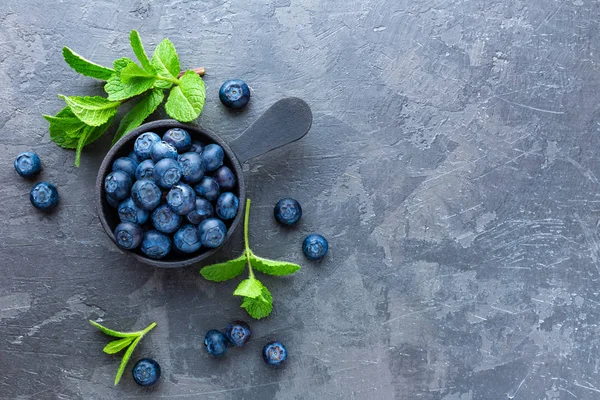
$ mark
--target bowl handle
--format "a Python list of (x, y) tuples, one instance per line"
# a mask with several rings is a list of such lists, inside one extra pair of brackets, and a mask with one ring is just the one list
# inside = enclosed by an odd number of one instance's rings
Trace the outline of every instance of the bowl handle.
[(312, 113), (308, 104), (299, 98), (289, 97), (278, 101), (274, 104), (266, 111), (247, 129), (238, 137), (229, 143), (234, 152), (241, 163), (298, 140), (304, 136), (309, 130), (312, 124)]

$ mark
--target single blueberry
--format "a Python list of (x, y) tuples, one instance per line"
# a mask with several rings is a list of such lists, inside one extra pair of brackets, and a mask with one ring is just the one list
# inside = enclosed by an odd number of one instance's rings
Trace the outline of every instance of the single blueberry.
[(166, 158), (156, 162), (154, 167), (153, 174), (153, 178), (158, 186), (164, 189), (168, 189), (179, 182), (181, 178), (182, 173), (181, 168), (179, 164), (176, 160), (170, 158)]
[(161, 140), (160, 136), (153, 132), (147, 132), (138, 136), (134, 144), (134, 151), (138, 158), (141, 160), (149, 159), (151, 156), (151, 150), (155, 143), (159, 143)]
[(154, 259), (159, 259), (163, 258), (170, 252), (171, 248), (171, 238), (168, 236), (155, 230), (150, 230), (144, 234), (141, 246), (141, 251), (147, 256)]
[(161, 202), (162, 193), (160, 189), (153, 180), (147, 179), (141, 179), (134, 183), (131, 190), (131, 197), (135, 205), (141, 209), (146, 210), (154, 210)]
[(193, 152), (189, 152), (179, 156), (178, 159), (182, 172), (182, 180), (189, 183), (196, 183), (200, 181), (204, 175), (205, 170), (203, 158), (197, 153)]
[(138, 166), (137, 162), (131, 158), (127, 157), (121, 157), (116, 159), (113, 163), (112, 167), (112, 171), (122, 171), (129, 175), (131, 179), (135, 179), (136, 170)]
[(155, 165), (153, 161), (149, 159), (140, 162), (135, 172), (135, 177), (137, 180), (146, 179), (153, 179), (153, 173), (154, 167)]
[(41, 169), (41, 162), (39, 156), (35, 152), (29, 151), (18, 155), (14, 162), (14, 167), (16, 171), (20, 176), (25, 177), (30, 177), (35, 175), (39, 173)]
[(248, 86), (244, 81), (237, 79), (229, 80), (224, 82), (219, 91), (219, 97), (222, 103), (226, 106), (230, 108), (240, 108), (246, 105), (250, 98), (250, 90)]
[(173, 240), (175, 247), (181, 251), (185, 253), (191, 253), (195, 252), (200, 249), (201, 243), (197, 227), (193, 225), (189, 224), (180, 228), (175, 234)]
[(177, 214), (167, 205), (163, 204), (154, 211), (152, 215), (152, 221), (154, 226), (157, 231), (164, 233), (173, 233), (180, 227), (182, 220), (181, 216)]
[(167, 203), (171, 208), (174, 212), (180, 215), (186, 215), (195, 209), (196, 201), (196, 194), (193, 189), (189, 186), (185, 184), (179, 183), (181, 184), (174, 185), (168, 193), (167, 196)]
[(157, 143), (152, 147), (151, 152), (151, 158), (155, 163), (163, 159), (168, 158), (173, 159), (177, 159), (177, 149), (169, 143), (165, 142), (166, 141), (162, 141)]
[(233, 219), (236, 215), (238, 210), (239, 204), (239, 200), (237, 196), (230, 192), (225, 192), (220, 195), (217, 201), (215, 210), (218, 217), (224, 220), (228, 220)]
[(235, 176), (231, 169), (226, 166), (221, 166), (213, 173), (213, 177), (219, 185), (222, 190), (230, 190), (234, 189), (236, 181)]
[(206, 171), (213, 171), (223, 165), (224, 153), (222, 147), (216, 144), (210, 144), (205, 146), (202, 153), (202, 157), (204, 161)]
[(145, 358), (138, 361), (134, 366), (132, 372), (134, 380), (137, 384), (141, 386), (148, 387), (153, 385), (157, 383), (161, 375), (161, 369), (159, 364), (155, 360), (147, 358)]
[(115, 228), (114, 235), (117, 245), (122, 248), (129, 250), (134, 249), (138, 247), (142, 241), (143, 235), (143, 231), (139, 225), (129, 222), (122, 222)]
[(200, 224), (204, 220), (213, 216), (213, 208), (210, 202), (206, 199), (197, 196), (195, 204), (195, 209), (188, 213), (187, 216), (188, 221), (196, 225)]
[(170, 144), (175, 147), (178, 152), (182, 152), (186, 151), (191, 147), (192, 143), (191, 138), (189, 134), (186, 130), (179, 128), (174, 128), (168, 130), (163, 136), (162, 140)]
[(207, 351), (210, 355), (218, 357), (224, 355), (229, 347), (229, 341), (225, 335), (221, 332), (217, 330), (209, 330), (205, 335), (204, 343)]
[(211, 177), (205, 176), (198, 184), (194, 186), (194, 189), (198, 195), (203, 197), (210, 201), (215, 201), (218, 197), (220, 193), (220, 188), (218, 183)]
[(144, 224), (148, 219), (149, 215), (149, 211), (139, 208), (132, 199), (131, 196), (119, 204), (118, 209), (118, 213), (120, 218), (122, 222), (130, 222), (135, 224), (140, 225)]
[(108, 194), (105, 195), (106, 200), (111, 207), (116, 208), (121, 204), (121, 200), (117, 199), (112, 196)]
[(132, 159), (138, 164), (142, 161), (133, 150), (128, 154), (127, 158), (128, 157)]
[(30, 200), (33, 206), (41, 210), (45, 211), (49, 211), (57, 205), (58, 201), (58, 192), (56, 188), (53, 184), (46, 182), (38, 182), (32, 189), (30, 193)]
[(302, 209), (298, 201), (294, 199), (290, 198), (285, 198), (279, 200), (275, 206), (274, 211), (274, 215), (276, 220), (280, 223), (286, 225), (293, 225), (298, 222), (302, 215)]
[(317, 234), (309, 234), (305, 239), (303, 243), (303, 251), (306, 257), (311, 260), (316, 261), (320, 260), (325, 257), (328, 251), (328, 243), (326, 239), (321, 235)]
[(204, 145), (199, 141), (194, 141), (191, 146), (189, 150), (191, 152), (195, 152), (199, 154), (201, 154), (203, 150)]
[(251, 330), (249, 326), (246, 322), (240, 321), (234, 321), (228, 325), (225, 331), (226, 336), (233, 345), (238, 346), (242, 346), (247, 343), (251, 336)]
[(107, 175), (105, 179), (105, 189), (106, 193), (117, 199), (123, 199), (129, 196), (130, 190), (132, 186), (132, 181), (129, 175), (122, 171), (114, 171)]
[(263, 349), (263, 358), (266, 363), (270, 365), (277, 366), (282, 364), (287, 358), (287, 350), (281, 342), (277, 341), (273, 341), (266, 344)]
[(224, 241), (226, 236), (227, 230), (226, 226), (220, 219), (214, 218), (209, 218), (200, 223), (198, 227), (198, 231), (201, 239), (202, 245), (209, 248), (216, 248), (220, 246)]

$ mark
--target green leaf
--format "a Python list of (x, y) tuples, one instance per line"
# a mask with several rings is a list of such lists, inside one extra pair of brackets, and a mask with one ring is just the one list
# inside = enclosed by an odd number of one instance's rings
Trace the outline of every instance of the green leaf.
[(167, 101), (165, 105), (165, 109), (168, 115), (177, 120), (183, 122), (190, 122), (197, 118), (201, 114), (205, 99), (205, 89), (204, 82), (200, 76), (193, 71), (187, 71), (179, 80), (180, 84), (172, 88)]
[(110, 342), (104, 347), (103, 351), (107, 354), (113, 354), (117, 353), (126, 347), (130, 344), (131, 344), (135, 337), (128, 337), (121, 339)]
[(100, 330), (105, 334), (109, 336), (124, 338), (134, 337), (133, 338), (140, 336), (140, 332), (121, 332), (117, 331), (107, 328), (96, 322), (92, 320), (88, 321), (94, 326)]
[(115, 387), (119, 382), (125, 369), (130, 357), (138, 343), (140, 342), (143, 336), (144, 335), (139, 335), (133, 342), (129, 347), (125, 353), (121, 361), (119, 368), (115, 377), (114, 383)]
[(110, 77), (104, 87), (104, 88), (108, 95), (108, 99), (114, 101), (125, 100), (145, 92), (151, 88), (154, 84), (156, 79), (154, 77), (150, 78), (132, 78), (127, 84), (122, 82), (120, 75), (127, 66), (131, 64), (136, 64), (130, 59), (125, 57), (116, 60), (113, 64), (116, 72)]
[(242, 303), (241, 307), (245, 309), (252, 318), (259, 319), (267, 317), (271, 313), (273, 306), (272, 302), (273, 302), (272, 296), (268, 289), (264, 285), (261, 290), (261, 295), (255, 298), (245, 297)]
[(122, 137), (126, 134), (140, 125), (145, 119), (151, 115), (162, 102), (164, 98), (164, 92), (160, 89), (155, 89), (143, 96), (137, 104), (122, 118), (117, 131), (113, 139), (113, 145)]
[(262, 288), (264, 287), (260, 281), (254, 278), (250, 278), (242, 281), (240, 283), (232, 295), (254, 298), (260, 297)]
[(299, 265), (287, 262), (281, 261), (277, 261), (259, 257), (252, 253), (250, 257), (251, 264), (253, 267), (255, 269), (266, 274), (278, 276), (283, 276), (293, 274), (301, 268)]
[(227, 281), (236, 277), (242, 273), (246, 265), (246, 258), (245, 253), (242, 256), (224, 263), (213, 264), (205, 267), (200, 270), (201, 275), (207, 280), (217, 282)]
[(151, 74), (133, 62), (130, 62), (120, 73), (120, 77), (121, 81), (125, 84), (129, 84), (131, 82), (136, 82), (136, 79), (141, 78), (150, 78), (154, 79), (156, 78), (155, 74)]
[(105, 98), (97, 96), (88, 97), (72, 96), (67, 96), (59, 95), (59, 97), (63, 98), (74, 114), (83, 122), (88, 125), (95, 126), (100, 126), (106, 123), (109, 119), (115, 115), (117, 108), (121, 103), (114, 101), (110, 101)]
[(155, 72), (145, 51), (139, 33), (135, 30), (130, 31), (130, 42), (134, 53), (138, 59), (145, 70), (154, 74)]
[[(160, 76), (177, 78), (180, 71), (180, 63), (174, 44), (168, 39), (164, 39), (155, 49), (152, 57), (151, 64)], [(163, 80), (157, 80), (155, 84), (156, 87), (167, 88), (171, 87), (173, 83)]]
[(63, 47), (63, 56), (68, 65), (77, 72), (83, 75), (101, 80), (105, 80), (109, 79), (114, 70), (109, 68), (92, 62), (86, 59), (67, 47)]

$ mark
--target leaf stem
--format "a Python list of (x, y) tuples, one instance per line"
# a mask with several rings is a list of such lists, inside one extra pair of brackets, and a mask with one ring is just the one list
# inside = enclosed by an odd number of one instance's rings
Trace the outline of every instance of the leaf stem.
[(179, 85), (180, 83), (179, 79), (174, 78), (170, 77), (166, 77), (161, 75), (157, 75), (156, 77), (157, 79), (166, 81)]
[[(204, 67), (197, 67), (199, 68), (190, 69), (195, 72), (201, 77), (203, 77), (204, 76), (206, 71)], [(178, 78), (180, 78), (186, 72), (188, 72), (185, 70), (183, 70), (179, 73)]]
[(246, 206), (244, 222), (244, 234), (245, 250), (244, 254), (246, 255), (247, 263), (249, 270), (249, 278), (254, 280), (254, 274), (250, 259), (252, 252), (249, 245), (249, 218), (250, 212), (251, 200), (248, 198), (246, 202)]

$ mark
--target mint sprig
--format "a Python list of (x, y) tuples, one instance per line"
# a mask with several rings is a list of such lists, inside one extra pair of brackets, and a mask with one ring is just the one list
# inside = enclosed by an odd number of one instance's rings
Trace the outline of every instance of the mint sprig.
[(122, 359), (114, 381), (115, 387), (119, 382), (131, 355), (137, 345), (146, 334), (154, 328), (157, 324), (155, 321), (143, 330), (134, 332), (121, 332), (110, 329), (94, 321), (89, 320), (90, 323), (104, 333), (109, 336), (121, 338), (122, 339), (114, 340), (106, 345), (103, 350), (107, 354), (115, 354), (126, 348), (127, 349)]
[(273, 306), (273, 299), (269, 290), (255, 276), (254, 270), (267, 274), (277, 276), (291, 275), (301, 268), (299, 265), (283, 261), (272, 260), (257, 256), (250, 248), (249, 243), (249, 218), (251, 202), (249, 198), (246, 203), (246, 207), (244, 223), (244, 231), (245, 249), (241, 256), (224, 263), (220, 263), (207, 266), (200, 270), (201, 275), (207, 280), (215, 282), (223, 282), (234, 278), (240, 275), (244, 270), (247, 265), (250, 277), (241, 281), (233, 293), (234, 296), (241, 296), (243, 299), (241, 307), (245, 309), (252, 318), (259, 319), (266, 317), (271, 313)]
[[(204, 67), (181, 72), (179, 58), (172, 42), (167, 39), (161, 41), (149, 59), (138, 31), (132, 30), (130, 34), (130, 44), (139, 64), (127, 57), (120, 58), (114, 61), (113, 68), (103, 66), (86, 59), (67, 47), (63, 47), (63, 56), (68, 65), (82, 75), (105, 81), (104, 89), (107, 94), (106, 98), (98, 96), (88, 97), (58, 95), (66, 102), (66, 107), (54, 116), (43, 115), (50, 124), (49, 130), (51, 140), (61, 147), (76, 150), (75, 165), (79, 166), (82, 149), (104, 134), (111, 126), (118, 109), (124, 102), (139, 96), (138, 102), (122, 119), (113, 140), (113, 144), (130, 131), (142, 124), (158, 107), (167, 98), (165, 110), (169, 116), (182, 122), (189, 122), (197, 119), (203, 108), (205, 100), (205, 85), (201, 77), (204, 73)], [(169, 91), (168, 96), (164, 92)]]

